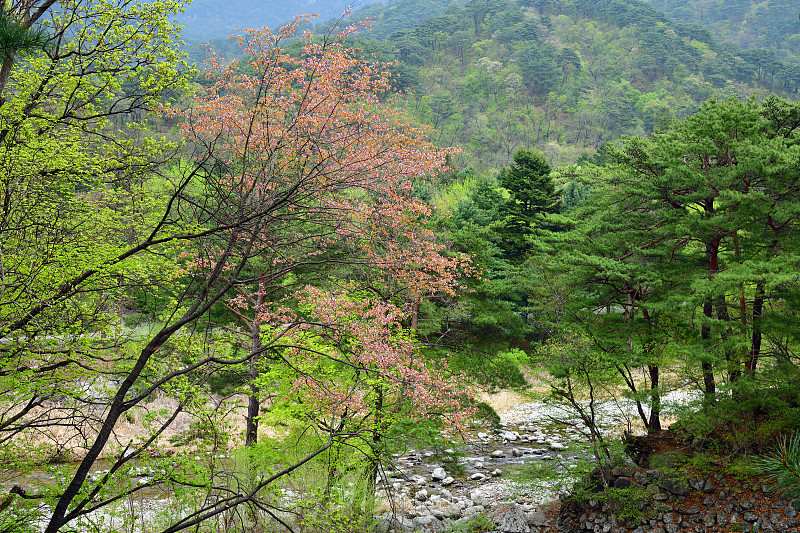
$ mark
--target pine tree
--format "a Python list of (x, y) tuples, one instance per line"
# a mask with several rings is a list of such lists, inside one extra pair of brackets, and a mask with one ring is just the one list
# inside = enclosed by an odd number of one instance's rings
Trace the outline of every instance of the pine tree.
[(498, 178), (499, 184), (509, 192), (510, 198), (502, 207), (501, 212), (505, 217), (503, 232), (503, 248), (508, 259), (515, 262), (521, 262), (530, 250), (528, 239), (543, 214), (557, 212), (559, 200), (551, 174), (551, 166), (545, 161), (543, 153), (519, 149), (513, 156), (514, 162), (510, 168), (503, 168)]

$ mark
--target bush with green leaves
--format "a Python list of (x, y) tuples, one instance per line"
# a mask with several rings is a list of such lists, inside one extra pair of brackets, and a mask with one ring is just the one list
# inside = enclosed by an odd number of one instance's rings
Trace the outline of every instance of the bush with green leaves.
[(447, 533), (484, 533), (494, 531), (496, 526), (492, 520), (485, 515), (476, 515), (476, 516), (464, 522), (458, 522), (451, 525), (447, 531)]
[(753, 462), (763, 475), (765, 481), (774, 483), (774, 488), (789, 498), (795, 498), (800, 497), (800, 433), (796, 432), (792, 436), (785, 435), (779, 440), (777, 450), (768, 455), (756, 457)]

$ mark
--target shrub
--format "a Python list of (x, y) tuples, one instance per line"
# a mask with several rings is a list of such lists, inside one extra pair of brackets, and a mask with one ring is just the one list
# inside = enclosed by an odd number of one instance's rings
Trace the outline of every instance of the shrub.
[(778, 441), (778, 449), (770, 455), (756, 457), (753, 462), (756, 467), (760, 469), (766, 481), (775, 483), (775, 489), (785, 494), (790, 498), (800, 497), (800, 433), (795, 433), (791, 436), (785, 435)]

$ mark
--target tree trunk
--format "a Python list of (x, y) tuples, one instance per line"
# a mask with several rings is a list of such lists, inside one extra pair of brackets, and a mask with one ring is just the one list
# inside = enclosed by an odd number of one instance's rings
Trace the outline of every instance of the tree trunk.
[[(258, 417), (260, 409), (260, 390), (256, 383), (259, 373), (259, 369), (258, 365), (260, 358), (260, 354), (256, 354), (251, 357), (249, 367), (249, 386), (248, 405), (246, 421), (246, 427), (245, 446), (249, 447), (255, 445), (257, 441), (258, 427)], [(251, 325), (251, 335), (252, 341), (251, 348), (254, 353), (261, 348), (260, 325), (257, 321)]]
[(262, 346), (260, 327), (260, 322), (258, 319), (258, 315), (266, 300), (266, 290), (265, 283), (263, 277), (259, 282), (259, 290), (256, 301), (253, 320), (250, 325), (251, 345), (251, 356), (249, 364), (249, 384), (248, 407), (246, 421), (245, 446), (250, 447), (257, 443), (258, 427), (258, 417), (260, 410), (260, 390), (256, 383), (260, 371), (259, 364), (261, 357), (260, 350)]
[[(741, 373), (740, 364), (741, 364), (737, 357), (723, 344), (723, 348), (725, 359), (729, 366), (729, 381), (732, 382), (736, 380)], [(730, 315), (727, 308), (727, 303), (724, 296), (720, 295), (716, 299), (715, 305), (717, 317), (720, 321), (727, 322), (731, 321)], [(722, 334), (722, 339), (723, 343), (732, 330), (727, 326), (726, 327), (725, 333)]]
[(419, 317), (420, 299), (416, 299), (412, 305), (411, 328), (412, 330), (416, 331), (418, 328)]
[(756, 293), (753, 305), (752, 330), (753, 328), (750, 353), (745, 365), (745, 369), (748, 375), (754, 374), (760, 353), (762, 340), (761, 325), (763, 317), (763, 307), (765, 295), (763, 282), (759, 282), (756, 287)]
[(662, 429), (660, 419), (660, 409), (661, 405), (660, 400), (660, 393), (658, 392), (659, 380), (659, 367), (656, 365), (649, 365), (648, 368), (651, 384), (651, 394), (651, 404), (650, 417), (648, 421), (647, 428), (648, 432)]
[(376, 394), (374, 419), (372, 426), (372, 437), (367, 451), (366, 464), (362, 477), (364, 484), (363, 491), (358, 497), (354, 497), (353, 506), (354, 515), (363, 517), (368, 523), (374, 513), (377, 483), (381, 459), (381, 442), (385, 430), (384, 413), (384, 391), (382, 385), (376, 385), (375, 390)]
[[(718, 269), (718, 258), (720, 239), (718, 238), (713, 240), (706, 245), (706, 251), (708, 255), (708, 279), (712, 280)], [(716, 390), (712, 364), (707, 362), (702, 362), (701, 367), (703, 375), (704, 387), (704, 391), (706, 398), (713, 402), (713, 396)], [(708, 319), (713, 319), (713, 304), (712, 297), (710, 294), (704, 302), (703, 311), (704, 316)], [(703, 341), (704, 349), (708, 350), (710, 347), (710, 325), (707, 324), (701, 327), (701, 337)], [(713, 199), (706, 202), (706, 212), (713, 212)]]
[[(713, 402), (713, 396), (715, 393), (715, 382), (711, 363), (706, 362), (702, 362), (701, 365), (703, 375), (704, 387), (704, 392), (707, 398), (711, 398)], [(704, 342), (704, 349), (708, 349), (708, 342), (710, 339), (710, 325), (704, 325), (701, 329), (701, 337)], [(703, 306), (704, 315), (710, 319), (712, 316), (713, 306), (711, 300), (707, 299)]]

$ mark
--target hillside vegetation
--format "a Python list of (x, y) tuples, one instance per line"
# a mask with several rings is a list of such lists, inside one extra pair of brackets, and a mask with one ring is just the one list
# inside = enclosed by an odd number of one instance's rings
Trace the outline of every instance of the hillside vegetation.
[(400, 62), (393, 69), (396, 86), (407, 93), (409, 111), (420, 121), (435, 127), (434, 139), (440, 144), (461, 146), (472, 163), (495, 168), (509, 163), (515, 148), (536, 146), (545, 151), (551, 164), (567, 164), (622, 135), (649, 134), (670, 121), (693, 113), (707, 97), (760, 96), (773, 92), (791, 97), (800, 87), (800, 64), (790, 59), (779, 61), (771, 51), (745, 50), (715, 40), (703, 26), (673, 21), (641, 0), (618, 0), (612, 3), (581, 1), (572, 2), (509, 0), (497, 2), (471, 1), (462, 6), (452, 4), (444, 14), (435, 16), (437, 8), (428, 12), (433, 16), (411, 28), (394, 31), (398, 20), (392, 13), (425, 13), (427, 2), (399, 1), (386, 8), (379, 4), (356, 12), (353, 18), (372, 15), (374, 30), (361, 32), (353, 42), (367, 53), (380, 53), (383, 60)]
[(800, 6), (790, 0), (767, 0), (763, 1), (749, 0), (649, 0), (650, 4), (662, 11), (672, 19), (683, 22), (694, 22), (708, 29), (717, 39), (731, 42), (745, 49), (762, 49), (774, 51), (779, 59), (789, 59), (796, 61), (800, 55)]
[[(640, 0), (471, 0), (467, 3), (417, 0), (370, 5), (361, 10), (384, 18), (333, 27), (301, 15), (279, 30), (249, 29), (190, 55), (204, 70), (189, 66), (180, 48), (180, 0), (31, 0), (0, 11), (0, 532), (143, 531), (362, 533), (374, 530), (381, 503), (415, 510), (436, 500), (416, 484), (389, 482), (403, 456), (440, 461), (436, 477), (470, 500), (470, 513), (416, 516), (419, 527), (492, 530), (499, 515), (471, 498), (472, 481), (495, 484), (501, 469), (465, 474), (462, 440), (472, 434), (495, 459), (507, 453), (485, 448), (500, 420), (481, 394), (504, 388), (554, 402), (576, 443), (549, 442), (552, 461), (542, 467), (571, 485), (578, 474), (562, 462), (588, 459), (592, 498), (613, 521), (642, 496), (612, 472), (624, 459), (614, 429), (600, 423), (600, 412), (621, 404), (626, 430), (657, 438), (667, 426), (682, 455), (661, 460), (673, 488), (692, 472), (724, 469), (730, 475), (770, 475), (787, 499), (800, 495), (800, 395), (800, 68), (791, 55), (718, 41), (701, 25), (676, 21)], [(536, 426), (520, 427), (531, 447), (548, 442)], [(258, 25), (255, 4), (226, 5)], [(228, 24), (221, 10), (205, 18), (210, 25)], [(498, 443), (524, 437), (500, 430)]]

